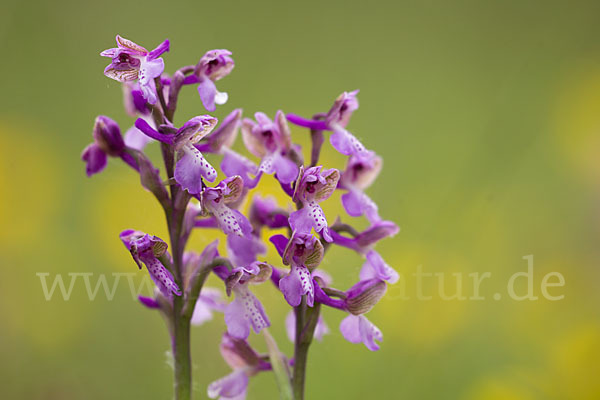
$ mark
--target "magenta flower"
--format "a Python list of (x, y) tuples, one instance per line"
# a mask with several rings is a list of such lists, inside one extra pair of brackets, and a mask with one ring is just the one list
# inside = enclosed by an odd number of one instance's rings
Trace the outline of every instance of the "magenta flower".
[(202, 182), (202, 177), (213, 183), (217, 176), (217, 172), (204, 158), (202, 154), (194, 145), (200, 141), (203, 137), (210, 133), (217, 123), (217, 119), (207, 115), (193, 117), (172, 134), (162, 134), (156, 131), (143, 118), (138, 118), (135, 123), (135, 127), (148, 136), (154, 139), (174, 146), (177, 153), (178, 160), (175, 166), (174, 176), (175, 180), (182, 188), (187, 190), (191, 194), (197, 194), (201, 192), (203, 187)]
[(277, 178), (281, 183), (288, 184), (294, 181), (298, 175), (298, 167), (295, 162), (290, 159), (290, 153), (292, 149), (291, 134), (283, 113), (284, 112), (278, 111), (275, 118), (275, 123), (264, 114), (258, 111), (255, 115), (256, 122), (247, 118), (242, 121), (242, 134), (243, 140), (248, 150), (257, 157), (262, 158), (257, 172), (263, 172), (267, 174), (276, 174)]
[(260, 356), (250, 346), (245, 340), (239, 339), (224, 333), (220, 347), (221, 353), (224, 359), (233, 370), (230, 374), (210, 384), (207, 393), (209, 398), (214, 399), (218, 397), (221, 400), (242, 400), (246, 398), (246, 391), (248, 384), (249, 378), (261, 371), (270, 370), (271, 366), (269, 362), (262, 360)]
[(294, 114), (288, 114), (287, 119), (294, 124), (316, 130), (328, 130), (333, 132), (330, 137), (330, 141), (333, 147), (339, 152), (345, 155), (351, 155), (367, 153), (369, 152), (359, 140), (351, 133), (345, 129), (353, 112), (358, 108), (358, 101), (356, 97), (358, 90), (350, 92), (344, 92), (337, 98), (329, 111), (326, 115), (324, 120), (308, 120)]
[(138, 170), (137, 162), (125, 151), (126, 146), (121, 134), (118, 124), (110, 118), (101, 115), (97, 117), (94, 125), (93, 132), (94, 142), (87, 146), (82, 153), (81, 158), (86, 164), (86, 172), (87, 176), (91, 176), (102, 171), (106, 166), (108, 156), (115, 157), (119, 157), (134, 169)]
[(272, 197), (261, 198), (260, 196), (254, 196), (249, 212), (249, 219), (255, 232), (260, 232), (263, 227), (274, 229), (281, 228), (289, 226), (287, 212), (278, 207), (274, 198)]
[(279, 280), (279, 287), (288, 303), (294, 307), (298, 306), (301, 302), (303, 295), (306, 295), (306, 304), (311, 307), (314, 305), (314, 289), (312, 277), (310, 271), (319, 265), (324, 255), (324, 249), (320, 241), (310, 234), (304, 233), (296, 233), (289, 241), (285, 249), (282, 257), (285, 265), (291, 265), (291, 270), (289, 274)]
[(341, 321), (340, 330), (345, 339), (352, 343), (363, 343), (369, 350), (374, 351), (379, 350), (379, 345), (375, 342), (384, 340), (382, 332), (363, 315), (355, 315), (351, 314)]
[(337, 186), (340, 175), (338, 169), (332, 169), (322, 170), (321, 166), (309, 168), (298, 176), (293, 197), (294, 202), (301, 202), (303, 207), (290, 215), (289, 221), (290, 225), (294, 232), (305, 233), (309, 233), (313, 227), (318, 232), (322, 234), (326, 241), (331, 242), (332, 238), (329, 232), (327, 221), (323, 212), (318, 203), (329, 198)]
[(228, 207), (228, 204), (234, 203), (239, 199), (243, 192), (243, 180), (238, 176), (234, 176), (221, 181), (215, 188), (206, 187), (201, 194), (201, 202), (203, 209), (209, 212), (213, 215), (221, 229), (228, 235), (232, 234), (242, 236), (251, 232), (252, 228), (248, 220), (237, 210)]
[(142, 262), (146, 266), (151, 277), (164, 296), (170, 297), (172, 293), (178, 296), (183, 295), (178, 286), (174, 281), (172, 274), (163, 265), (158, 258), (167, 254), (167, 244), (161, 239), (155, 236), (151, 236), (140, 231), (126, 230), (120, 233), (121, 240), (131, 253), (134, 260), (140, 269), (142, 268)]
[(269, 279), (271, 274), (271, 267), (264, 263), (255, 262), (245, 267), (235, 267), (226, 280), (226, 287), (229, 295), (232, 291), (235, 295), (235, 299), (225, 308), (225, 321), (229, 334), (235, 338), (246, 339), (249, 335), (251, 326), (255, 333), (259, 333), (264, 328), (270, 326), (270, 322), (261, 303), (252, 292), (248, 288), (248, 283), (261, 283)]
[(230, 148), (236, 140), (241, 122), (242, 110), (240, 109), (235, 109), (228, 115), (214, 131), (205, 137), (202, 143), (194, 145), (202, 152), (217, 153), (221, 153), (226, 149)]
[(210, 50), (202, 56), (195, 68), (194, 74), (185, 78), (183, 84), (190, 84), (199, 83), (198, 87), (198, 91), (202, 102), (207, 111), (213, 112), (216, 108), (215, 104), (221, 105), (226, 103), (228, 99), (227, 93), (223, 92), (219, 92), (216, 88), (215, 82), (228, 75), (234, 67), (234, 62), (231, 56), (231, 52), (224, 49)]
[(164, 62), (160, 55), (169, 50), (169, 42), (167, 39), (150, 52), (143, 47), (118, 35), (117, 34), (116, 39), (118, 47), (105, 50), (99, 54), (102, 56), (109, 57), (113, 60), (104, 70), (104, 75), (120, 82), (128, 82), (138, 80), (144, 98), (151, 104), (155, 104), (157, 100), (156, 87), (153, 79), (160, 76), (164, 70)]

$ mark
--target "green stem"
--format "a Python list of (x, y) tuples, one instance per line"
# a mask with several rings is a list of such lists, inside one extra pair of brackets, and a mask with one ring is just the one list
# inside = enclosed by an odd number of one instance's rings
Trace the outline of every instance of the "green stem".
[(190, 319), (182, 315), (182, 311), (184, 303), (183, 298), (175, 295), (173, 305), (173, 327), (172, 348), (174, 360), (175, 385), (175, 400), (190, 400), (192, 396), (191, 390), (192, 388), (191, 363), (190, 340)]
[(302, 302), (299, 306), (295, 308), (296, 320), (296, 332), (294, 358), (294, 364), (292, 380), (292, 386), (295, 400), (303, 400), (306, 376), (306, 369), (308, 352), (314, 333), (315, 328), (319, 317), (320, 309), (320, 303), (315, 303), (313, 307), (307, 307), (304, 295)]

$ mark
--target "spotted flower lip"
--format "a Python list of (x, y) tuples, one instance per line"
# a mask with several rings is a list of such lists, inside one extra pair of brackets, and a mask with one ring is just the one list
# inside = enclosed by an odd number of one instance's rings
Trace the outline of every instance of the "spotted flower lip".
[(271, 174), (275, 173), (279, 181), (284, 184), (288, 184), (294, 181), (298, 175), (298, 167), (290, 157), (292, 149), (291, 134), (284, 115), (282, 111), (277, 111), (274, 122), (263, 113), (257, 112), (255, 115), (256, 122), (250, 119), (246, 118), (242, 120), (241, 130), (243, 140), (248, 150), (255, 156), (261, 158), (261, 160), (258, 171), (267, 174)]
[(322, 234), (326, 241), (330, 242), (333, 240), (329, 232), (328, 224), (322, 209), (318, 203), (330, 197), (337, 186), (339, 178), (339, 171), (335, 169), (322, 170), (321, 166), (308, 168), (306, 171), (301, 170), (296, 183), (296, 188), (293, 197), (294, 200), (302, 203), (302, 208), (290, 214), (289, 222), (291, 227), (294, 232), (303, 233), (309, 233), (313, 227), (318, 232)]
[(144, 98), (151, 104), (157, 103), (156, 87), (153, 79), (160, 76), (164, 70), (164, 60), (159, 56), (168, 51), (170, 46), (169, 40), (164, 41), (152, 51), (148, 51), (143, 47), (118, 35), (116, 37), (117, 47), (108, 49), (100, 53), (101, 56), (108, 57), (112, 59), (111, 63), (105, 68), (104, 72), (105, 76), (120, 82), (125, 82), (138, 80)]
[(234, 292), (236, 298), (225, 308), (225, 321), (229, 334), (236, 338), (245, 339), (249, 336), (251, 327), (257, 334), (264, 328), (270, 326), (270, 322), (261, 303), (251, 291), (248, 287), (248, 283), (260, 283), (269, 279), (271, 274), (271, 267), (266, 263), (255, 262), (247, 266), (234, 268), (226, 280), (226, 286), (228, 293)]
[(205, 188), (200, 195), (201, 202), (203, 209), (211, 213), (215, 218), (221, 229), (228, 235), (232, 234), (242, 236), (251, 232), (252, 228), (246, 217), (237, 210), (227, 206), (234, 203), (239, 199), (243, 192), (243, 181), (240, 176), (234, 176), (221, 181), (215, 188)]
[(151, 277), (164, 296), (170, 297), (171, 293), (181, 297), (182, 293), (178, 286), (175, 282), (172, 275), (163, 265), (158, 258), (166, 254), (167, 248), (167, 244), (161, 239), (155, 236), (151, 236), (140, 231), (130, 230), (125, 230), (119, 235), (122, 241), (131, 254), (134, 260), (141, 270), (143, 264), (146, 266)]
[[(288, 243), (284, 251), (282, 256), (284, 264), (291, 265), (291, 269), (288, 275), (280, 279), (278, 285), (288, 303), (294, 307), (298, 306), (301, 302), (303, 295), (306, 295), (307, 305), (311, 307), (314, 305), (314, 287), (310, 269), (313, 269), (320, 264), (324, 254), (324, 249), (320, 241), (310, 234), (302, 233), (295, 233)], [(270, 239), (277, 245), (278, 239)]]
[(91, 176), (102, 171), (106, 167), (108, 156), (113, 157), (119, 157), (134, 169), (139, 170), (137, 163), (133, 157), (125, 151), (126, 147), (125, 143), (121, 135), (120, 129), (117, 123), (108, 117), (101, 115), (96, 118), (93, 130), (93, 134), (94, 142), (87, 146), (82, 153), (81, 158), (86, 164), (86, 172), (87, 176)]

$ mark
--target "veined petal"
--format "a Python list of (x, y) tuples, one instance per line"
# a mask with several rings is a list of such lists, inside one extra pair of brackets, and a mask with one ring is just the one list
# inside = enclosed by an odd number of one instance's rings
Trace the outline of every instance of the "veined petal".
[(104, 75), (112, 79), (124, 83), (122, 82), (135, 81), (138, 77), (138, 69), (133, 67), (128, 69), (117, 69), (112, 63), (106, 67), (104, 71)]
[(249, 335), (251, 326), (257, 334), (264, 328), (270, 326), (270, 322), (264, 311), (261, 303), (247, 287), (246, 285), (239, 285), (234, 288), (235, 298), (225, 309), (225, 321), (227, 325), (229, 334), (234, 337), (241, 339), (246, 339)]
[(208, 386), (207, 394), (209, 398), (214, 399), (218, 398), (224, 400), (240, 400), (245, 399), (246, 391), (249, 378), (243, 369), (239, 369), (224, 377), (212, 383)]
[(191, 194), (196, 194), (202, 192), (202, 177), (211, 182), (215, 180), (217, 176), (217, 172), (204, 158), (200, 152), (192, 145), (187, 145), (182, 147), (181, 157), (177, 162), (175, 167), (174, 176), (175, 180), (180, 184), (182, 188), (187, 190)]
[(139, 55), (146, 55), (148, 52), (145, 48), (137, 44), (132, 41), (122, 37), (119, 35), (117, 35), (116, 38), (117, 43), (120, 48), (128, 49)]
[(279, 281), (279, 287), (288, 303), (289, 304), (294, 307), (298, 306), (301, 302), (302, 296), (306, 294), (307, 305), (312, 307), (314, 303), (314, 288), (311, 276), (309, 270), (305, 266), (293, 264), (290, 273)]

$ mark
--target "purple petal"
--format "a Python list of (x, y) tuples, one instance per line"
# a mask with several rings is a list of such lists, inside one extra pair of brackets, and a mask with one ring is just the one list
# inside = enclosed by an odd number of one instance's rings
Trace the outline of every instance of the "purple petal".
[(170, 40), (166, 39), (153, 50), (148, 54), (147, 58), (150, 62), (151, 61), (157, 58), (164, 53), (169, 51), (170, 47)]
[(340, 323), (340, 330), (345, 339), (352, 343), (364, 343), (367, 348), (372, 351), (377, 351), (380, 347), (374, 340), (383, 341), (383, 336), (380, 330), (368, 320), (365, 316), (361, 315), (357, 316), (353, 315), (349, 315)]
[(82, 153), (81, 157), (84, 162), (86, 162), (86, 173), (88, 177), (100, 172), (104, 169), (107, 163), (107, 155), (97, 144), (93, 143), (86, 147)]
[(329, 234), (327, 221), (321, 208), (316, 202), (312, 201), (305, 203), (303, 208), (292, 213), (289, 218), (290, 226), (294, 232), (303, 233), (310, 233), (312, 227), (314, 227), (316, 231), (322, 233), (326, 241), (331, 242), (332, 238)]
[(352, 190), (342, 196), (342, 202), (346, 211), (350, 216), (357, 217), (364, 214), (371, 223), (374, 224), (381, 221), (378, 212), (378, 207), (366, 194), (357, 190)]
[(258, 237), (254, 235), (236, 236), (238, 235), (228, 235), (227, 242), (228, 253), (233, 265), (241, 266), (245, 266), (250, 264), (257, 260), (257, 254), (266, 254), (266, 247)]
[(200, 83), (198, 87), (198, 91), (203, 105), (207, 111), (212, 112), (216, 110), (215, 102), (215, 98), (217, 94), (217, 91), (215, 83), (212, 80), (204, 78)]
[(228, 148), (232, 146), (236, 139), (240, 123), (242, 113), (242, 109), (236, 109), (227, 116), (216, 130), (207, 137), (209, 143), (212, 151), (219, 151), (224, 147)]
[(315, 130), (328, 130), (328, 127), (324, 121), (310, 120), (297, 115), (296, 114), (288, 113), (286, 117), (288, 121), (296, 125), (304, 127)]
[(284, 184), (288, 184), (296, 180), (299, 171), (298, 167), (294, 162), (278, 153), (275, 153), (273, 160), (273, 168), (279, 181)]
[(204, 158), (200, 152), (192, 145), (187, 145), (182, 148), (182, 156), (177, 162), (175, 167), (174, 176), (175, 180), (180, 184), (182, 188), (187, 190), (191, 194), (196, 194), (202, 192), (202, 177), (211, 182), (215, 180), (217, 176), (217, 172)]
[(191, 323), (194, 325), (200, 325), (212, 319), (213, 315), (213, 311), (224, 311), (225, 305), (221, 299), (221, 293), (219, 290), (212, 288), (203, 288), (195, 306), (193, 314), (191, 318)]
[(259, 333), (263, 328), (270, 326), (269, 320), (265, 313), (261, 303), (245, 285), (239, 285), (234, 288), (235, 298), (225, 309), (225, 322), (228, 328), (228, 333), (232, 336), (241, 339), (246, 339), (249, 335), (251, 325), (255, 333)]
[(270, 237), (270, 239), (269, 239), (275, 247), (281, 257), (283, 257), (284, 252), (288, 243), (289, 239), (285, 236), (281, 234), (277, 234)]
[(367, 151), (363, 144), (353, 135), (351, 133), (340, 127), (336, 127), (333, 133), (330, 137), (330, 141), (333, 147), (339, 152), (345, 155), (349, 155), (365, 153)]
[(163, 142), (167, 144), (174, 144), (174, 135), (167, 135), (157, 132), (154, 128), (150, 126), (148, 122), (142, 118), (138, 118), (135, 122), (135, 127), (148, 136), (156, 140)]
[[(245, 188), (251, 189), (257, 186), (259, 179), (256, 175), (258, 174), (258, 167), (253, 162), (234, 151), (223, 147), (224, 157), (221, 163), (221, 168), (224, 174), (229, 177), (237, 175), (242, 176)], [(255, 178), (249, 176), (254, 174)]]
[(146, 135), (135, 126), (132, 126), (126, 133), (124, 139), (126, 146), (137, 150), (142, 151), (148, 143), (152, 142), (153, 139)]
[(245, 398), (246, 391), (248, 384), (248, 377), (243, 369), (239, 369), (224, 377), (212, 383), (208, 386), (207, 394), (209, 398), (214, 399), (218, 397), (222, 400), (240, 400)]
[(375, 278), (393, 284), (399, 280), (399, 276), (398, 272), (388, 265), (376, 251), (372, 250), (367, 253), (366, 258), (367, 260), (364, 264), (359, 275), (361, 280), (367, 280)]
[(160, 309), (160, 304), (153, 298), (148, 297), (139, 295), (138, 300), (146, 307), (150, 309)]
[(301, 302), (302, 295), (306, 295), (307, 305), (312, 307), (314, 303), (314, 289), (312, 280), (308, 268), (302, 265), (293, 265), (290, 273), (279, 281), (279, 287), (288, 303), (289, 304), (294, 307), (298, 306)]
[(141, 259), (145, 264), (152, 278), (161, 291), (165, 296), (170, 296), (171, 292), (177, 296), (181, 296), (183, 294), (176, 283), (175, 283), (171, 274), (161, 263), (157, 258), (153, 257), (145, 257)]

